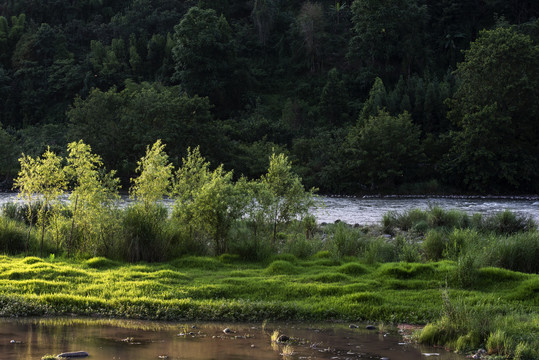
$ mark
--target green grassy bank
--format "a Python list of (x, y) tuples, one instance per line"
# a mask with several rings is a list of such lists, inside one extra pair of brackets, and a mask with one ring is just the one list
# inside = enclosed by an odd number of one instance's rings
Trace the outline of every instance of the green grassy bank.
[(458, 263), (446, 260), (437, 262), (368, 264), (351, 259), (335, 260), (326, 252), (321, 252), (310, 258), (301, 260), (291, 255), (279, 255), (266, 262), (248, 263), (228, 254), (218, 257), (184, 257), (170, 262), (127, 264), (101, 258), (78, 261), (0, 256), (0, 316), (51, 316), (71, 314), (94, 316), (172, 320), (216, 320), (239, 321), (286, 320), (325, 320), (430, 323), (418, 339), (428, 343), (443, 343), (463, 351), (490, 344), (492, 353), (523, 359), (533, 359), (539, 346), (539, 276), (490, 267), (478, 268), (474, 286), (464, 289), (455, 285)]

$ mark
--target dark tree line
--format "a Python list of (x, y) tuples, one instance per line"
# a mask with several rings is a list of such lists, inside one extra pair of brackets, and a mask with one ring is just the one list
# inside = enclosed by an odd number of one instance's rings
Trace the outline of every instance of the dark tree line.
[(47, 146), (60, 153), (70, 141), (84, 140), (103, 156), (106, 166), (118, 169), (121, 177), (129, 180), (145, 147), (159, 138), (168, 144), (172, 161), (177, 164), (186, 148), (200, 145), (209, 160), (252, 178), (262, 175), (272, 150), (286, 152), (307, 185), (332, 193), (461, 191), (506, 193), (539, 191), (538, 134), (538, 75), (539, 5), (533, 0), (357, 0), (353, 1), (211, 0), (189, 1), (152, 0), (10, 1), (0, 3), (0, 174), (14, 176), (20, 152), (39, 156)]

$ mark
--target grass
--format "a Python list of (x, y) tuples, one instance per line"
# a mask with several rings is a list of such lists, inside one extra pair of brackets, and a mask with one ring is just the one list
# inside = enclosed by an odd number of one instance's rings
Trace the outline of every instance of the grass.
[[(84, 262), (1, 256), (0, 261), (0, 316), (56, 315), (75, 314), (163, 320), (226, 320), (231, 321), (294, 320), (332, 320), (402, 322), (424, 323), (438, 320), (443, 303), (440, 290), (453, 275), (458, 265), (451, 261), (427, 263), (390, 263), (370, 265), (355, 261), (342, 264), (320, 264), (320, 259), (296, 260), (295, 264), (285, 260), (275, 260), (269, 264), (240, 262), (222, 263), (215, 258), (201, 257), (185, 257), (169, 263), (145, 264), (125, 264), (101, 258), (90, 259)], [(492, 268), (479, 269), (476, 282), (478, 290), (465, 288), (453, 290), (469, 305), (488, 303), (492, 310), (504, 314), (518, 311), (536, 316), (539, 276)]]

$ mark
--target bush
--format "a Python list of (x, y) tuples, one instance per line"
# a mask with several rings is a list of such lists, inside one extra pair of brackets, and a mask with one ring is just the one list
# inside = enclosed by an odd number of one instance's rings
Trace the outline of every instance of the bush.
[(418, 245), (416, 243), (409, 241), (405, 238), (401, 237), (397, 237), (395, 241), (395, 250), (397, 254), (398, 261), (411, 262), (417, 262), (421, 261), (421, 256)]
[(533, 360), (538, 358), (539, 356), (539, 349), (535, 349), (535, 350), (528, 344), (524, 342), (519, 342), (516, 347), (514, 353), (514, 360)]
[(430, 230), (427, 234), (422, 245), (423, 250), (425, 255), (428, 260), (436, 261), (442, 258), (443, 252), (446, 247), (447, 242), (443, 233), (439, 231), (435, 230)]
[(461, 254), (466, 251), (467, 246), (472, 246), (478, 243), (479, 238), (479, 234), (475, 230), (469, 229), (454, 229), (449, 235), (446, 245), (443, 252), (443, 257), (447, 259), (454, 260), (458, 260)]

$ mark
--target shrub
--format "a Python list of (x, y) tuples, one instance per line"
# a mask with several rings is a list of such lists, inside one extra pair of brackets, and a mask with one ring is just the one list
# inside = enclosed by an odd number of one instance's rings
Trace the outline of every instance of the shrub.
[(283, 246), (282, 251), (292, 254), (298, 258), (304, 259), (310, 257), (322, 248), (322, 243), (318, 237), (308, 239), (305, 235), (301, 234), (295, 234), (291, 236), (288, 236), (286, 241)]
[(410, 262), (418, 262), (421, 260), (421, 256), (418, 245), (416, 243), (409, 241), (403, 237), (397, 237), (395, 241), (395, 249), (399, 261)]
[(439, 231), (435, 230), (430, 230), (427, 234), (422, 245), (423, 250), (427, 259), (429, 260), (436, 261), (442, 258), (443, 252), (446, 246), (447, 242), (443, 233)]
[(455, 349), (458, 352), (464, 352), (470, 350), (475, 350), (480, 346), (481, 342), (481, 335), (476, 331), (472, 330), (465, 335), (460, 335), (456, 342)]
[(443, 252), (443, 257), (447, 259), (454, 260), (458, 260), (460, 256), (465, 250), (468, 244), (473, 244), (477, 243), (479, 238), (479, 234), (475, 230), (469, 229), (454, 229), (452, 233), (449, 234), (447, 242)]

